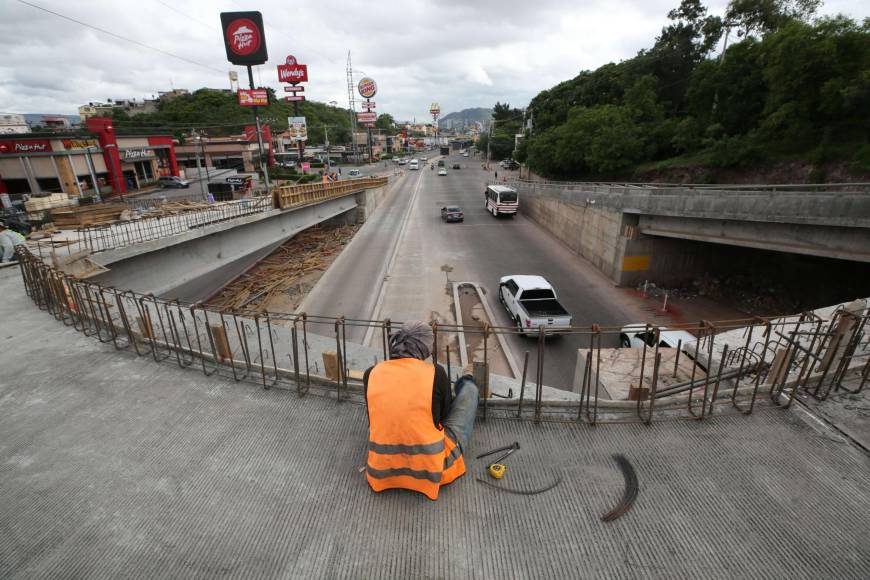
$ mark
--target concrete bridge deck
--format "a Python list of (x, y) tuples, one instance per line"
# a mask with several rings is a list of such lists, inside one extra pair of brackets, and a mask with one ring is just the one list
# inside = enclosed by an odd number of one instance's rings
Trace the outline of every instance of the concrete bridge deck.
[[(541, 487), (560, 474), (564, 481), (550, 492), (534, 497), (508, 495), (475, 482), (485, 466), (471, 459), (469, 474), (445, 490), (437, 503), (403, 491), (372, 494), (358, 470), (364, 464), (366, 416), (362, 406), (234, 382), (123, 353), (76, 332), (38, 310), (25, 295), (17, 269), (0, 270), (2, 341), (0, 358), (0, 578), (234, 577), (659, 578), (865, 578), (870, 576), (870, 460), (864, 452), (798, 407), (786, 412), (762, 406), (751, 416), (721, 416), (701, 423), (682, 421), (600, 427), (494, 420), (478, 424), (469, 455), (517, 440), (524, 449), (511, 458), (505, 485), (523, 489)], [(641, 493), (632, 511), (611, 524), (598, 520), (621, 496), (624, 481), (610, 455), (624, 453), (637, 469)]]

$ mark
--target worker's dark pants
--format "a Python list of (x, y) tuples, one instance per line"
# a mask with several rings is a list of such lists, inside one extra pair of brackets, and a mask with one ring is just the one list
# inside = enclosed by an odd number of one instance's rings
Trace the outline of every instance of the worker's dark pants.
[(467, 451), (472, 433), (478, 404), (479, 394), (478, 388), (473, 381), (467, 378), (461, 378), (456, 385), (457, 394), (453, 401), (449, 412), (444, 424), (445, 428), (452, 434), (455, 441), (459, 446), (463, 453)]

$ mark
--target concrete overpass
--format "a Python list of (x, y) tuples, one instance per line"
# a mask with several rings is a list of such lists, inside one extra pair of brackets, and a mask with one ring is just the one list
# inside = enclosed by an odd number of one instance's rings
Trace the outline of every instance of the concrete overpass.
[[(92, 279), (100, 284), (150, 293), (160, 297), (191, 302), (202, 300), (243, 272), (287, 240), (306, 228), (323, 223), (354, 223), (363, 221), (383, 199), (388, 185), (387, 178), (363, 178), (325, 185), (321, 184), (280, 188), (274, 194), (273, 203), (251, 213), (199, 224), (194, 217), (163, 218), (167, 223), (156, 229), (147, 229), (134, 222), (129, 228), (136, 227), (136, 231), (168, 233), (137, 241), (127, 230), (101, 236), (97, 244), (101, 251), (92, 255), (90, 260), (110, 269)], [(116, 240), (126, 242), (118, 247), (103, 247)]]
[(820, 191), (808, 187), (764, 186), (741, 188), (725, 186), (661, 186), (653, 184), (608, 184), (519, 181), (514, 183), (521, 193), (521, 209), (581, 255), (590, 260), (619, 285), (633, 285), (647, 278), (677, 283), (704, 269), (716, 256), (692, 241), (870, 263), (870, 186), (862, 184), (849, 185), (852, 190)]

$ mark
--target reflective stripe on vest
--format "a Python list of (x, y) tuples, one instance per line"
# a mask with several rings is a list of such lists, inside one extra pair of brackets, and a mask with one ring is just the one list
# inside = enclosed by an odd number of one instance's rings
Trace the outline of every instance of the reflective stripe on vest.
[(370, 427), (367, 468), (367, 480), (374, 491), (396, 488), (410, 489), (424, 494), (431, 499), (437, 499), (440, 486), (454, 480), (465, 472), (460, 449), (444, 432), (432, 423), (432, 401), (435, 367), (431, 364), (414, 359), (394, 359), (377, 365), (370, 371), (366, 395)]

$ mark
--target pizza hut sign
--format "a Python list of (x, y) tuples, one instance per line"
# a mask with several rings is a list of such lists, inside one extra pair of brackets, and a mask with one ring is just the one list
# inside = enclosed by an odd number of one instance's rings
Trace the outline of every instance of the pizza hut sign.
[(29, 153), (43, 153), (52, 151), (52, 147), (49, 140), (38, 139), (40, 140), (22, 140), (4, 141), (0, 142), (0, 154)]
[(261, 12), (250, 11), (248, 12), (237, 12), (221, 13), (221, 19), (227, 56), (230, 63), (248, 66), (262, 64), (268, 60)]

